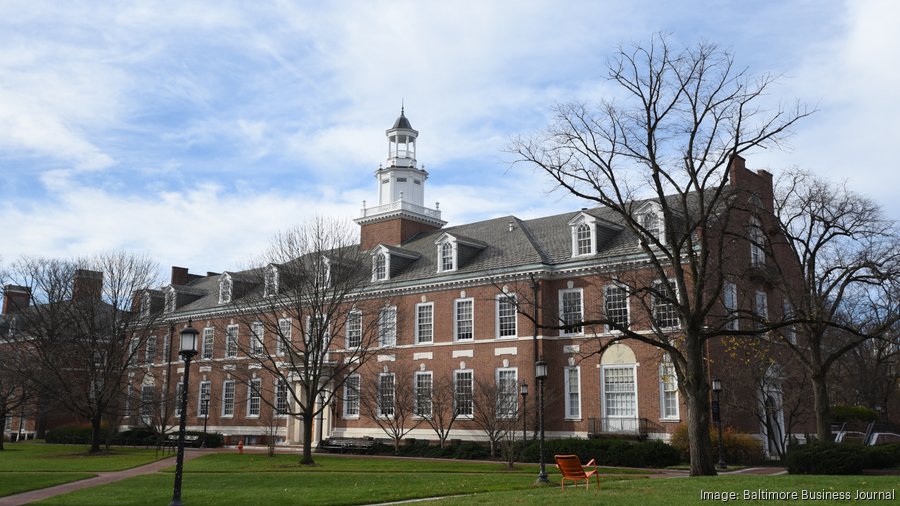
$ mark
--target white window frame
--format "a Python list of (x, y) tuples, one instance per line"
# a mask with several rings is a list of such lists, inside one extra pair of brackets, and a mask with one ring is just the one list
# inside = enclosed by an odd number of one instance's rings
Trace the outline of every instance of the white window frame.
[[(601, 366), (601, 407), (604, 418), (613, 419), (637, 419), (639, 412), (639, 405), (636, 364), (612, 364)], [(611, 370), (627, 370), (631, 370), (632, 389), (630, 393), (633, 400), (633, 413), (624, 415), (619, 414), (613, 415), (609, 413), (608, 405), (610, 392), (607, 391), (607, 376)], [(613, 392), (612, 395), (623, 394), (629, 394), (629, 392)]]
[(649, 239), (654, 239), (658, 241), (662, 244), (665, 244), (665, 239), (664, 228), (661, 223), (660, 212), (654, 209), (641, 213), (640, 218), (640, 225), (646, 232), (649, 237), (647, 243), (651, 245), (653, 241)]
[(219, 304), (226, 304), (231, 302), (233, 293), (233, 280), (227, 274), (223, 274), (219, 280)]
[[(376, 408), (378, 417), (386, 419), (392, 419), (396, 413), (396, 377), (394, 373), (380, 373), (378, 377), (377, 392), (377, 399)], [(389, 390), (385, 390), (385, 381), (388, 380), (389, 386)], [(386, 400), (390, 401), (389, 406), (390, 410), (386, 410), (387, 405)]]
[(225, 358), (236, 358), (238, 354), (239, 325), (235, 324), (229, 324), (226, 328)]
[[(519, 393), (518, 372), (517, 368), (513, 367), (502, 367), (495, 370), (495, 381), (497, 392), (497, 410), (498, 418), (509, 419), (516, 418), (518, 411), (518, 397)], [(511, 389), (509, 384), (504, 392), (504, 386), (501, 381), (501, 377), (505, 374), (512, 373)], [(503, 405), (510, 401), (511, 406), (508, 406), (504, 413)], [(508, 384), (509, 380), (507, 377), (506, 381)]]
[[(789, 300), (785, 298), (782, 303), (783, 316), (785, 320), (789, 320), (794, 318), (795, 316), (793, 307)], [(785, 333), (788, 340), (791, 344), (797, 344), (797, 338), (796, 327), (793, 325), (791, 325), (786, 328)]]
[[(415, 338), (416, 344), (433, 344), (434, 340), (434, 302), (416, 303)], [(423, 316), (428, 318), (423, 320)]]
[[(624, 295), (624, 299), (625, 321), (623, 326), (627, 328), (630, 324), (630, 301), (629, 290), (624, 286), (614, 283), (604, 286), (604, 314), (607, 319), (612, 319), (609, 314), (610, 312), (610, 291), (613, 290), (621, 291)], [(606, 328), (607, 333), (621, 333), (621, 331), (611, 328), (607, 323)], [(620, 308), (614, 308), (614, 310), (619, 311), (622, 309)]]
[(277, 378), (275, 381), (275, 395), (273, 401), (274, 416), (281, 418), (286, 418), (290, 409), (290, 401), (288, 389), (289, 387), (288, 382), (281, 378)]
[[(431, 418), (433, 411), (433, 404), (432, 400), (434, 383), (433, 382), (433, 375), (432, 371), (417, 371), (414, 375), (414, 381), (413, 385), (414, 391), (414, 417), (424, 419)], [(427, 378), (427, 392), (425, 386), (420, 383), (420, 378)], [(427, 412), (421, 408), (427, 403)]]
[[(515, 339), (518, 335), (518, 322), (517, 297), (515, 293), (502, 293), (497, 295), (495, 309), (495, 334), (497, 339)], [(504, 326), (508, 327), (511, 322), (512, 334), (503, 334)], [(512, 309), (512, 316), (508, 314), (510, 305)]]
[(261, 400), (262, 394), (261, 392), (262, 380), (258, 378), (253, 378), (248, 382), (247, 391), (248, 392), (246, 414), (247, 418), (259, 418), (261, 411)]
[[(582, 411), (581, 404), (580, 366), (566, 366), (563, 370), (565, 395), (564, 402), (564, 420), (581, 420)], [(571, 374), (574, 370), (575, 380), (573, 384)]]
[(150, 316), (152, 303), (152, 297), (149, 291), (145, 291), (141, 293), (140, 304), (140, 311), (141, 317), (145, 318)]
[(264, 342), (265, 328), (263, 322), (257, 321), (250, 324), (250, 355), (256, 355), (264, 353)]
[(210, 360), (213, 358), (214, 348), (214, 342), (215, 332), (214, 327), (209, 326), (203, 328), (203, 339), (201, 349), (201, 359), (206, 360)]
[(397, 310), (396, 306), (388, 306), (380, 309), (378, 319), (378, 328), (379, 346), (388, 348), (396, 346), (397, 338)]
[(449, 237), (437, 244), (437, 254), (438, 260), (437, 264), (439, 273), (456, 271), (458, 267), (458, 246), (456, 242)]
[(766, 264), (765, 242), (765, 234), (760, 220), (755, 216), (751, 216), (749, 226), (748, 238), (750, 245), (750, 250), (751, 266), (758, 267), (762, 266)]
[(167, 333), (164, 337), (163, 341), (162, 358), (161, 363), (166, 364), (171, 362), (169, 354), (170, 352), (170, 348), (171, 334)]
[(459, 419), (473, 419), (475, 406), (474, 405), (474, 371), (471, 369), (455, 369), (453, 375), (453, 409), (455, 410), (459, 409), (460, 401), (460, 375), (468, 375), (469, 398), (464, 400), (470, 412), (465, 414), (461, 413), (458, 416)]
[[(561, 325), (565, 325), (569, 324), (567, 316), (569, 313), (565, 311), (565, 300), (567, 295), (574, 294), (578, 294), (578, 321), (583, 323), (584, 317), (584, 305), (583, 288), (572, 288), (570, 289), (563, 289), (559, 290), (559, 320)], [(583, 324), (570, 332), (565, 329), (560, 329), (559, 334), (561, 336), (574, 336), (583, 335), (584, 328)]]
[(319, 262), (316, 263), (316, 283), (319, 289), (329, 289), (331, 286), (331, 264), (329, 259), (325, 256), (321, 256)]
[[(474, 341), (475, 319), (474, 298), (470, 298), (455, 299), (453, 305), (453, 333), (454, 341), (459, 342), (467, 342)], [(460, 306), (466, 304), (469, 306), (468, 314), (468, 318), (461, 318), (460, 310)], [(461, 337), (461, 332), (467, 325), (460, 325), (468, 321), (469, 333), (469, 337)]]
[(292, 328), (293, 324), (291, 318), (280, 318), (278, 321), (279, 331), (275, 338), (276, 339), (275, 352), (277, 356), (281, 356), (285, 355), (285, 347), (291, 342), (292, 336)]
[(279, 272), (277, 267), (271, 264), (267, 269), (264, 276), (264, 297), (275, 297), (278, 293)]
[(204, 403), (203, 401), (204, 393), (211, 401), (211, 381), (204, 380), (199, 383), (198, 402), (198, 408), (197, 412), (199, 417), (209, 417), (209, 403)]
[(576, 251), (575, 256), (584, 256), (594, 254), (594, 242), (592, 226), (585, 222), (583, 222), (575, 227), (575, 241)]
[[(174, 415), (179, 418), (181, 414), (181, 406), (183, 387), (183, 377), (177, 381), (175, 386), (174, 405)], [(202, 405), (202, 399), (201, 402)]]
[(359, 374), (352, 374), (345, 379), (343, 387), (344, 388), (343, 405), (343, 414), (342, 418), (347, 419), (359, 419), (360, 415), (360, 403), (361, 383)]
[(348, 312), (346, 327), (345, 346), (348, 349), (358, 349), (362, 343), (362, 332), (363, 326), (362, 317), (363, 319), (362, 311), (354, 309)]
[(222, 395), (221, 418), (233, 418), (235, 410), (235, 398), (236, 394), (235, 385), (235, 380), (223, 380)]
[(174, 288), (173, 289), (171, 286), (166, 289), (165, 293), (164, 310), (165, 313), (171, 313), (176, 310), (177, 298), (177, 294)]
[[(658, 368), (659, 378), (659, 387), (660, 419), (666, 421), (680, 421), (680, 401), (677, 378), (674, 365), (668, 356), (663, 356)], [(674, 404), (674, 414), (667, 414), (667, 399), (671, 399)]]
[[(653, 293), (652, 298), (651, 314), (653, 325), (657, 327), (662, 331), (668, 331), (680, 328), (680, 319), (678, 314), (678, 310), (674, 302), (665, 301), (661, 302), (662, 298)], [(665, 309), (667, 316), (672, 316), (667, 313), (672, 314), (675, 321), (675, 325), (661, 325), (658, 316), (658, 311)], [(653, 282), (653, 287), (656, 292), (664, 292), (666, 285), (665, 281), (657, 280)], [(674, 297), (676, 301), (680, 300), (680, 296), (677, 286), (671, 278), (668, 282), (675, 292)], [(668, 321), (664, 323), (672, 323)]]
[(154, 364), (157, 352), (157, 337), (154, 335), (152, 335), (147, 338), (145, 345), (145, 362), (148, 364)]
[(725, 316), (727, 320), (725, 323), (725, 329), (730, 330), (739, 330), (740, 326), (740, 322), (738, 316), (738, 299), (737, 284), (733, 282), (729, 281), (724, 283), (723, 288), (723, 306), (726, 312)]
[[(766, 321), (769, 319), (768, 303), (768, 297), (766, 292), (758, 289), (755, 293), (754, 302), (754, 310), (757, 318)], [(760, 328), (765, 324), (761, 322), (757, 322), (757, 327)]]
[(390, 255), (384, 251), (374, 253), (372, 264), (372, 282), (382, 281), (390, 280)]

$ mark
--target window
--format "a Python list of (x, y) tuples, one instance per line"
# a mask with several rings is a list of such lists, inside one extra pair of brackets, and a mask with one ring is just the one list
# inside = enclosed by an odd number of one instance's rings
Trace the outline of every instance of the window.
[(230, 417), (234, 415), (235, 387), (235, 382), (232, 380), (225, 380), (223, 386), (222, 409), (222, 417)]
[(211, 391), (211, 382), (207, 381), (200, 381), (200, 394), (198, 397), (198, 401), (199, 405), (198, 410), (198, 416), (203, 417), (208, 417), (209, 413), (209, 402), (204, 402), (204, 398), (205, 399), (209, 400)]
[(321, 257), (315, 266), (315, 286), (320, 289), (326, 289), (330, 287), (330, 262), (326, 257)]
[(640, 219), (640, 223), (645, 232), (648, 242), (653, 242), (654, 239), (662, 242), (662, 238), (660, 234), (660, 228), (659, 217), (656, 212), (647, 212), (642, 215)]
[(432, 413), (432, 388), (433, 382), (432, 371), (415, 372), (414, 396), (415, 402), (415, 415), (424, 418), (430, 417)]
[(752, 266), (760, 266), (764, 265), (766, 261), (765, 254), (765, 236), (759, 219), (751, 216), (749, 232), (751, 263)]
[(183, 385), (182, 381), (178, 381), (176, 384), (174, 402), (174, 415), (180, 418), (181, 412), (181, 408), (183, 393)]
[(440, 263), (439, 261), (440, 268), (439, 272), (451, 271), (455, 270), (455, 263), (454, 246), (452, 242), (446, 241), (439, 245), (439, 249)]
[(266, 271), (264, 279), (264, 297), (271, 297), (277, 295), (278, 291), (279, 272), (277, 266), (271, 265)]
[(250, 353), (253, 355), (257, 355), (264, 352), (264, 326), (262, 322), (253, 322), (251, 326)]
[(462, 341), (473, 340), (474, 322), (473, 323), (474, 313), (473, 308), (474, 304), (474, 300), (470, 298), (468, 299), (458, 299), (454, 301), (454, 311), (455, 315), (454, 322), (454, 333), (456, 341)]
[(566, 290), (560, 290), (560, 324), (568, 328), (560, 330), (560, 335), (570, 335), (579, 334), (583, 331), (580, 324), (583, 320), (582, 309), (582, 289), (568, 289)]
[(225, 358), (233, 358), (237, 356), (238, 348), (238, 325), (229, 325), (226, 329), (226, 347)]
[(261, 396), (260, 392), (261, 384), (261, 379), (255, 378), (250, 380), (248, 387), (248, 399), (247, 414), (251, 417), (255, 417), (260, 415), (260, 404)]
[(285, 319), (279, 319), (278, 323), (279, 325), (279, 334), (276, 338), (276, 355), (285, 355), (285, 348), (290, 345), (292, 328), (292, 324), (291, 319), (287, 318)]
[(360, 390), (360, 376), (355, 374), (354, 375), (348, 376), (344, 384), (344, 418), (354, 418), (359, 416)]
[(379, 375), (378, 389), (377, 396), (378, 394), (377, 415), (381, 417), (389, 418), (394, 416), (394, 402), (395, 398), (394, 385), (394, 374), (390, 373), (384, 373)]
[(379, 281), (387, 279), (387, 253), (378, 253), (373, 258), (373, 281)]
[(593, 253), (591, 226), (587, 223), (583, 223), (576, 228), (576, 235), (577, 255), (588, 255)]
[(379, 331), (379, 344), (383, 347), (392, 347), (396, 345), (396, 307), (387, 307), (381, 309), (379, 313), (378, 327)]
[(201, 353), (201, 359), (212, 359), (213, 355), (214, 337), (214, 328), (210, 327), (205, 327), (203, 330), (203, 337)]
[(276, 388), (274, 404), (275, 412), (276, 416), (282, 416), (287, 415), (289, 407), (288, 398), (288, 385), (286, 381), (279, 378), (276, 382)]
[(415, 329), (416, 343), (420, 344), (431, 343), (433, 342), (433, 303), (421, 303), (416, 305), (416, 327)]
[(219, 304), (230, 303), (232, 298), (232, 290), (233, 284), (231, 278), (227, 274), (223, 274), (219, 281)]
[[(791, 303), (786, 298), (783, 302), (783, 310), (784, 320), (790, 320), (796, 318)], [(795, 326), (792, 325), (787, 327), (785, 335), (790, 343), (795, 344), (797, 343)]]
[(726, 311), (726, 316), (727, 320), (725, 324), (725, 328), (731, 330), (739, 330), (739, 321), (737, 312), (738, 308), (737, 297), (737, 287), (735, 283), (731, 282), (726, 282), (723, 287), (723, 304)]
[(144, 291), (141, 295), (140, 304), (140, 309), (141, 317), (147, 317), (150, 315), (151, 311), (152, 300), (151, 295), (148, 291)]
[(134, 365), (138, 359), (137, 355), (139, 350), (139, 341), (138, 336), (134, 335), (129, 343), (129, 347), (128, 356), (129, 365)]
[[(604, 292), (605, 317), (612, 323), (621, 328), (627, 328), (629, 324), (628, 292), (625, 288), (618, 285), (606, 285)], [(607, 324), (607, 331), (611, 332), (619, 330), (617, 328)]]
[(330, 343), (329, 327), (325, 315), (318, 314), (313, 317), (309, 316), (306, 317), (306, 330), (304, 342), (306, 349), (320, 354), (323, 349), (327, 348)]
[(155, 387), (152, 383), (146, 385), (142, 385), (141, 392), (140, 415), (144, 419), (145, 423), (149, 423), (153, 412), (154, 403)]
[(757, 323), (757, 328), (761, 328), (767, 324), (768, 316), (768, 309), (767, 296), (766, 292), (761, 291), (757, 291), (755, 295), (755, 310), (756, 316), (760, 319)]
[(565, 419), (581, 419), (580, 402), (580, 368), (576, 366), (569, 366), (564, 369), (564, 386), (566, 394), (565, 401)]
[(174, 312), (176, 308), (177, 295), (175, 290), (170, 287), (165, 294), (165, 312), (168, 313)]
[(133, 391), (133, 381), (132, 379), (133, 373), (129, 373), (128, 377), (129, 376), (125, 386), (124, 405), (124, 410), (125, 416), (131, 416), (132, 401)]
[(518, 385), (516, 369), (503, 368), (497, 370), (497, 413), (500, 418), (515, 418), (517, 413)]
[(145, 359), (146, 363), (154, 363), (157, 351), (157, 340), (156, 336), (149, 336), (147, 339), (145, 352), (146, 350)]
[(474, 415), (473, 389), (473, 370), (456, 370), (454, 373), (454, 407), (459, 417), (470, 418)]
[(347, 322), (346, 348), (351, 349), (356, 349), (361, 345), (362, 335), (362, 312), (354, 310), (349, 312)]
[(633, 366), (612, 366), (603, 368), (603, 383), (604, 409), (606, 417), (612, 417), (635, 418), (637, 413), (636, 404), (635, 371)]
[(497, 338), (517, 337), (517, 307), (515, 294), (501, 294), (497, 296)]
[(679, 419), (679, 407), (677, 381), (675, 369), (670, 357), (664, 356), (660, 363), (659, 370), (661, 419)]
[(665, 283), (661, 281), (655, 281), (653, 284), (653, 303), (652, 307), (653, 319), (656, 326), (661, 329), (670, 329), (679, 327), (680, 323), (676, 306), (674, 300), (677, 300), (677, 292), (673, 298), (669, 288), (672, 282)]
[(164, 338), (163, 342), (162, 359), (162, 363), (170, 363), (170, 348), (171, 334), (167, 334)]

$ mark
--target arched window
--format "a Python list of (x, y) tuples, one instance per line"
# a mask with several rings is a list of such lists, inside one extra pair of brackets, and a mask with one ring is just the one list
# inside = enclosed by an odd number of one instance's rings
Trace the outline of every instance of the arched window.
[(577, 227), (576, 232), (577, 255), (587, 255), (593, 253), (592, 237), (590, 224), (584, 223)]
[(765, 252), (765, 237), (760, 220), (755, 217), (751, 217), (749, 231), (751, 262), (751, 266), (761, 266), (766, 263)]
[(440, 247), (440, 253), (441, 271), (451, 271), (455, 269), (455, 264), (453, 252), (453, 244), (449, 241), (443, 243)]
[(386, 254), (382, 253), (374, 256), (373, 261), (373, 280), (378, 281), (387, 279), (387, 265)]

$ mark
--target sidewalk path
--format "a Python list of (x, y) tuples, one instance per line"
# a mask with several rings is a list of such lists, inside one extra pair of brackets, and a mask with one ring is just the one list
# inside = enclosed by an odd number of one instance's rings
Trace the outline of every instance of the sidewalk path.
[[(96, 477), (8, 496), (0, 498), (0, 506), (15, 506), (41, 500), (74, 491), (110, 483), (140, 475), (154, 473), (164, 468), (175, 465), (176, 458), (173, 456), (145, 465), (125, 470), (112, 472), (98, 472)], [(213, 452), (214, 450), (185, 449), (185, 461)]]

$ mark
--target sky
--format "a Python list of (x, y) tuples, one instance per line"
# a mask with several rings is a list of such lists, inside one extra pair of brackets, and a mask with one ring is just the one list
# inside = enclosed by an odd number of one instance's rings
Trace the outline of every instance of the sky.
[(398, 116), (401, 103), (418, 134), (417, 159), (429, 172), (425, 203), (439, 202), (444, 219), (453, 225), (513, 214), (524, 219), (581, 208), (585, 204), (553, 189), (551, 182), (536, 172), (511, 165), (510, 140), (548, 126), (554, 104), (598, 100), (608, 85), (606, 63), (618, 45), (643, 44), (662, 31), (675, 46), (711, 41), (734, 53), (736, 63), (754, 73), (780, 76), (767, 99), (788, 103), (798, 100), (818, 111), (800, 123), (783, 147), (748, 153), (748, 167), (779, 173), (794, 166), (810, 170), (872, 197), (892, 220), (900, 220), (900, 176), (894, 152), (900, 139), (900, 65), (899, 2), (888, 0), (730, 2), (725, 0), (661, 1), (417, 1), (263, 2), (164, 0), (125, 2), (0, 0), (0, 261), (8, 263), (23, 255), (73, 257), (122, 248), (151, 255), (165, 273), (174, 264), (198, 273), (235, 269), (263, 250), (275, 233), (318, 216), (358, 218), (363, 201), (378, 204), (374, 171), (387, 155), (385, 132)]

